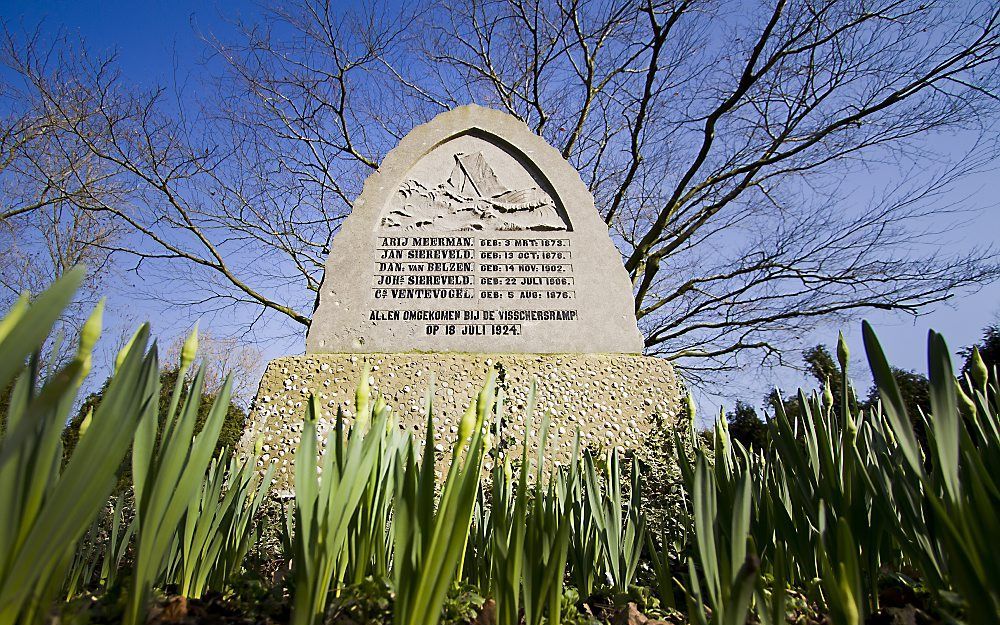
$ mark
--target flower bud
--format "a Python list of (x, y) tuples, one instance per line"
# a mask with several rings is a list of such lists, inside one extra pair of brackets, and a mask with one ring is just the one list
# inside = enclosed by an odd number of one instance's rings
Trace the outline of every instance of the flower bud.
[(471, 437), (476, 424), (476, 407), (471, 403), (461, 419), (458, 428), (458, 436), (460, 445), (464, 445), (466, 440)]
[(685, 410), (687, 415), (688, 422), (687, 424), (689, 432), (688, 433), (692, 441), (698, 441), (698, 436), (696, 420), (696, 408), (694, 399), (692, 394), (688, 392), (684, 401)]
[(180, 363), (181, 369), (185, 369), (191, 365), (196, 355), (198, 347), (198, 324), (197, 321), (192, 331), (184, 343), (181, 350)]
[(969, 396), (962, 390), (961, 386), (956, 385), (957, 397), (960, 409), (960, 413), (968, 415), (975, 415), (977, 412), (975, 404)]
[(838, 335), (837, 354), (839, 363), (843, 372), (846, 373), (848, 368), (850, 353), (845, 339), (841, 331)]
[(102, 332), (102, 320), (105, 300), (103, 298), (95, 308), (81, 329), (76, 359), (81, 365), (80, 379), (85, 378), (90, 372), (92, 365), (92, 352), (94, 347)]
[(853, 440), (857, 438), (858, 430), (858, 426), (856, 421), (850, 410), (845, 411), (846, 417), (846, 422), (844, 426), (848, 434), (849, 439)]
[(489, 379), (479, 392), (477, 398), (474, 415), (478, 417), (481, 422), (485, 422), (488, 411), (492, 408), (493, 392), (494, 394), (493, 383), (493, 376), (491, 375)]
[(82, 381), (88, 376), (92, 369), (92, 356), (88, 354), (88, 355), (79, 360), (80, 364), (81, 364), (80, 369), (78, 376), (79, 383), (82, 384)]
[(986, 386), (989, 375), (988, 369), (977, 346), (974, 345), (970, 360), (970, 375), (977, 388), (982, 388)]
[(78, 354), (81, 355), (85, 354), (89, 355), (93, 349), (102, 332), (102, 327), (103, 313), (105, 305), (105, 299), (102, 298), (82, 327), (79, 339)]
[(78, 431), (78, 441), (83, 439), (92, 422), (93, 412), (93, 407), (89, 407), (86, 417), (81, 421)]
[(728, 421), (725, 417), (724, 408), (720, 405), (719, 414), (716, 421), (716, 428), (717, 438), (719, 445), (719, 449), (717, 453), (724, 457), (728, 457), (731, 446)]
[(824, 383), (823, 394), (823, 402), (825, 407), (831, 408), (834, 404), (834, 398), (829, 378), (828, 376)]

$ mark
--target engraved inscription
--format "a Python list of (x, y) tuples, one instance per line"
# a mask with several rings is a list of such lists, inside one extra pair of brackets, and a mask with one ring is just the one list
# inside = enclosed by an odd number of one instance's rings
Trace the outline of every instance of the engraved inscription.
[[(528, 304), (572, 304), (576, 297), (570, 240), (565, 238), (531, 237), (501, 237), (474, 234), (470, 236), (378, 236), (375, 252), (375, 265), (372, 280), (373, 305), (368, 321), (421, 326), (414, 330), (428, 336), (523, 336), (525, 321), (535, 326), (578, 321), (579, 311), (573, 308), (522, 309), (504, 307)], [(411, 307), (415, 301), (453, 302), (456, 308), (442, 309)], [(457, 308), (463, 301), (474, 305), (473, 309)], [(392, 301), (395, 308), (383, 308), (378, 304)], [(428, 259), (453, 258), (457, 261), (422, 261)]]

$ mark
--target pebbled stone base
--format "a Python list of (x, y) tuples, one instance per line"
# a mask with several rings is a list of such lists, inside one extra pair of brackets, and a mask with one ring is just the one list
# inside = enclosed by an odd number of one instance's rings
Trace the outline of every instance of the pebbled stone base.
[[(381, 392), (399, 419), (400, 426), (409, 429), (422, 441), (425, 422), (422, 410), (424, 399), (434, 380), (435, 443), (442, 461), (455, 442), (458, 420), (493, 371), (505, 393), (504, 425), (499, 446), (519, 454), (520, 444), (527, 429), (531, 451), (544, 412), (552, 415), (546, 457), (559, 463), (569, 459), (575, 433), (579, 427), (582, 446), (598, 450), (616, 445), (645, 455), (647, 438), (654, 426), (675, 423), (681, 411), (682, 384), (667, 361), (653, 357), (617, 354), (492, 354), (430, 353), (380, 353), (376, 354), (310, 354), (280, 358), (270, 362), (263, 377), (250, 416), (251, 425), (240, 444), (244, 451), (251, 449), (258, 434), (263, 434), (264, 454), (260, 464), (277, 463), (276, 487), (288, 488), (293, 480), (293, 461), (310, 392), (317, 394), (325, 410), (318, 423), (322, 439), (335, 422), (338, 405), (349, 420), (353, 415), (354, 391), (367, 363), (371, 366), (372, 393)], [(536, 408), (533, 424), (526, 424), (525, 409), (532, 380), (537, 380)]]

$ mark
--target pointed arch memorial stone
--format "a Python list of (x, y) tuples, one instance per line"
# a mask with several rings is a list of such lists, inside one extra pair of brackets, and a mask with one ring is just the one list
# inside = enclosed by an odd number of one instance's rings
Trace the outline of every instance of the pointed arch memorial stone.
[(408, 134), (369, 179), (335, 239), (307, 341), (309, 353), (426, 351), (480, 353), (641, 353), (643, 345), (634, 314), (630, 281), (589, 192), (572, 166), (521, 121), (500, 112), (475, 106), (467, 106), (442, 114)]
[(331, 423), (339, 406), (350, 417), (354, 388), (367, 365), (372, 369), (370, 383), (398, 413), (402, 426), (419, 431), (424, 427), (422, 408), (425, 394), (433, 387), (436, 447), (443, 452), (454, 443), (458, 420), (493, 369), (506, 391), (509, 416), (503, 434), (515, 441), (534, 434), (522, 416), (531, 383), (538, 383), (537, 409), (551, 414), (549, 454), (557, 460), (567, 459), (577, 430), (586, 447), (620, 446), (646, 453), (649, 436), (678, 415), (681, 386), (667, 361), (641, 355), (643, 340), (637, 327), (630, 282), (593, 199), (577, 172), (556, 150), (515, 117), (477, 106), (462, 106), (413, 129), (370, 176), (334, 241), (303, 355), (280, 358), (269, 363), (256, 400), (244, 449), (263, 434), (264, 463), (278, 463), (278, 482), (291, 483), (291, 461), (309, 394), (317, 395), (325, 409), (319, 424)]

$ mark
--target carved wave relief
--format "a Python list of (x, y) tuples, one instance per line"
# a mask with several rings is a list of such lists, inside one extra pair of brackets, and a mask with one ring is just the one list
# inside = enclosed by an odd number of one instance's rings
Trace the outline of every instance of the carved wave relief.
[(447, 180), (432, 188), (414, 179), (406, 180), (399, 189), (392, 208), (382, 219), (381, 226), (388, 229), (464, 231), (564, 231), (569, 229), (566, 221), (560, 213), (552, 197), (542, 189), (535, 186), (522, 189), (511, 189), (502, 183), (481, 152), (470, 154), (458, 153), (454, 155), (454, 164)]

